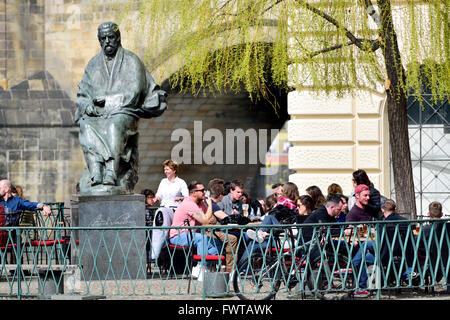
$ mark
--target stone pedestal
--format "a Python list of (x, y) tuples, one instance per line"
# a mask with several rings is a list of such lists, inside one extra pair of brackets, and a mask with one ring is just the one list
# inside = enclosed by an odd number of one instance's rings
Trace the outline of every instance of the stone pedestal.
[[(107, 196), (79, 196), (78, 209), (78, 227), (98, 228), (99, 229), (78, 230), (79, 243), (78, 248), (79, 262), (82, 266), (82, 278), (96, 280), (145, 279), (146, 275), (146, 234), (145, 230), (137, 230), (132, 228), (145, 226), (145, 197), (141, 195), (109, 195)], [(113, 227), (120, 227), (120, 229), (113, 229)]]

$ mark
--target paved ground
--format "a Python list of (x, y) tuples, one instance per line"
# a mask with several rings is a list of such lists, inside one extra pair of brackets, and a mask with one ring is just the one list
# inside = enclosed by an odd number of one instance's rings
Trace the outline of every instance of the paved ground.
[[(55, 290), (55, 283), (60, 279), (54, 279), (51, 274), (47, 275), (47, 283), (43, 282), (36, 274), (28, 275), (21, 279), (21, 291), (24, 298), (29, 299), (48, 299), (69, 300), (94, 299), (117, 300), (232, 300), (240, 300), (235, 294), (230, 282), (226, 291), (226, 284), (221, 290), (229, 292), (229, 295), (212, 298), (204, 294), (204, 282), (196, 280), (189, 282), (185, 275), (169, 276), (164, 273), (160, 273), (158, 268), (154, 268), (152, 274), (147, 274), (147, 278), (138, 280), (132, 279), (125, 280), (91, 281), (80, 281), (81, 275), (73, 270), (64, 274), (64, 295), (54, 295)], [(399, 294), (393, 290), (382, 290), (379, 299), (384, 300), (450, 300), (450, 295), (445, 292), (446, 287), (436, 286), (434, 296), (430, 292), (426, 293), (424, 288), (410, 289), (405, 289)], [(16, 275), (6, 274), (0, 275), (0, 299), (17, 299), (18, 285)], [(299, 293), (295, 293), (295, 288), (289, 291), (282, 285), (276, 296), (276, 300), (299, 300), (304, 299), (315, 300), (314, 296), (310, 294), (303, 296)], [(376, 291), (372, 291), (369, 297), (354, 300), (377, 300)], [(41, 292), (46, 292), (46, 297), (41, 296)], [(336, 298), (343, 298), (341, 294)], [(211, 275), (224, 275), (221, 273)]]
[[(44, 297), (39, 295), (40, 280), (35, 276), (31, 277), (27, 277), (22, 283), (22, 293), (25, 295), (23, 299), (41, 299), (72, 300), (105, 299), (103, 300), (205, 300), (239, 300), (231, 288), (230, 295), (223, 297), (204, 297), (202, 293), (203, 291), (203, 282), (195, 280), (189, 284), (188, 279), (169, 279), (158, 276), (145, 280), (131, 281), (93, 281), (87, 284), (82, 284), (76, 287), (66, 281), (64, 288), (64, 295), (51, 295)], [(405, 289), (399, 294), (392, 290), (382, 290), (380, 300), (450, 300), (450, 294), (445, 293), (445, 287), (436, 287), (434, 295), (425, 292), (424, 288), (414, 289)], [(17, 281), (12, 282), (9, 278), (2, 277), (0, 281), (0, 296), (4, 299), (16, 299), (17, 289)], [(275, 298), (278, 300), (302, 300), (302, 296), (286, 290), (282, 287)], [(374, 290), (368, 298), (354, 299), (357, 300), (377, 300), (376, 292)], [(305, 299), (310, 300), (316, 299), (311, 295), (307, 295)], [(49, 285), (53, 285), (54, 281), (52, 279)], [(50, 290), (47, 286), (45, 290)]]

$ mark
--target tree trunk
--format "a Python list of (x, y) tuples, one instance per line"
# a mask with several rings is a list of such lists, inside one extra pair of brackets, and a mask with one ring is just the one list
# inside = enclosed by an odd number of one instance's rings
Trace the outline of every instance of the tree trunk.
[(414, 187), (408, 132), (407, 119), (406, 98), (401, 101), (397, 101), (389, 91), (388, 94), (387, 103), (388, 111), (389, 133), (391, 154), (394, 180), (395, 194), (397, 206), (397, 212), (402, 213), (410, 213), (412, 219), (416, 219), (416, 211)]
[(388, 80), (387, 83), (387, 102), (390, 144), (393, 170), (396, 201), (397, 205), (397, 212), (402, 213), (409, 213), (412, 219), (416, 218), (416, 211), (414, 187), (411, 159), (409, 140), (407, 114), (407, 95), (405, 87), (405, 71), (402, 65), (396, 34), (392, 20), (392, 13), (389, 0), (379, 0), (378, 3), (381, 13), (381, 28), (382, 46)]

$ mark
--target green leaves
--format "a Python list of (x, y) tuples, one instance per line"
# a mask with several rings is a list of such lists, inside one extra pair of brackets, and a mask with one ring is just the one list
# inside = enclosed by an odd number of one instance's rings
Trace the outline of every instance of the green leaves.
[[(418, 89), (421, 73), (418, 68), (426, 69), (433, 92), (437, 95), (449, 95), (449, 56), (448, 1), (425, 3), (421, 2), (393, 3), (391, 11), (381, 10), (375, 5), (375, 1), (345, 0), (336, 1), (270, 0), (213, 0), (205, 1), (130, 0), (121, 2), (121, 29), (125, 28), (129, 34), (135, 35), (134, 45), (142, 48), (151, 73), (158, 69), (170, 70), (172, 86), (197, 94), (204, 90), (238, 90), (243, 87), (251, 94), (264, 97), (268, 84), (286, 88), (288, 83), (298, 88), (306, 86), (315, 90), (338, 91), (342, 94), (363, 87), (375, 89), (386, 77), (384, 58), (379, 48), (388, 43), (398, 43), (402, 61), (395, 61), (406, 67), (408, 76), (404, 86)], [(393, 20), (398, 41), (387, 42), (380, 38), (382, 25), (379, 20), (381, 16)], [(396, 37), (388, 33), (387, 37)]]

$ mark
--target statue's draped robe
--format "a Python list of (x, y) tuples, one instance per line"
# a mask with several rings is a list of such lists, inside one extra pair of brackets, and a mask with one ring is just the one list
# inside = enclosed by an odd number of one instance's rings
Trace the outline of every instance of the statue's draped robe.
[[(147, 118), (159, 116), (166, 110), (165, 93), (156, 84), (152, 77), (138, 57), (134, 53), (119, 47), (110, 71), (108, 69), (105, 56), (102, 51), (90, 60), (80, 83), (76, 101), (77, 107), (75, 114), (75, 121), (80, 123), (80, 144), (87, 159), (101, 163), (111, 160), (122, 160), (129, 165), (129, 170), (137, 174), (137, 139), (133, 139), (137, 134), (137, 120), (142, 117)], [(93, 99), (104, 99), (106, 102), (104, 107), (94, 107), (101, 116), (90, 116), (85, 113), (87, 107), (93, 104)]]

